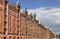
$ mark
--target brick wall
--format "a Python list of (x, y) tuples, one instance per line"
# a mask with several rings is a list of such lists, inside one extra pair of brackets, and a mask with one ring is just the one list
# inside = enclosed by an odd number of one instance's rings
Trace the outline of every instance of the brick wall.
[(4, 9), (3, 2), (4, 1), (0, 0), (0, 39), (3, 39), (4, 29), (4, 11), (3, 13)]
[(6, 30), (7, 34), (6, 32), (7, 36), (8, 39), (8, 37), (15, 38), (17, 39), (19, 32), (18, 33), (19, 29), (18, 31), (19, 27), (19, 22), (18, 24), (19, 21), (18, 14), (17, 10), (16, 13), (13, 9), (11, 10), (12, 7), (9, 6), (8, 8), (7, 19), (7, 32)]
[[(43, 25), (39, 24), (39, 22), (37, 20), (34, 19), (34, 20), (32, 20), (33, 18), (32, 15), (28, 15), (28, 12), (26, 10), (23, 13), (20, 12), (20, 14), (18, 13), (18, 8), (14, 8), (12, 6), (8, 5), (8, 7), (7, 7), (7, 14), (6, 15), (8, 16), (6, 17), (6, 22), (8, 22), (6, 23), (6, 39), (11, 39), (12, 38), (12, 39), (19, 39), (20, 38), (20, 39), (48, 39), (49, 38), (49, 39), (52, 38), (52, 36), (54, 36), (54, 34), (50, 30), (48, 30)], [(4, 36), (4, 29), (5, 29), (4, 27), (4, 5), (3, 4), (4, 4), (3, 1), (2, 2), (0, 1), (0, 39), (3, 39)], [(19, 33), (21, 33), (19, 34)], [(17, 9), (17, 10), (16, 9)], [(20, 36), (19, 36), (20, 35)]]

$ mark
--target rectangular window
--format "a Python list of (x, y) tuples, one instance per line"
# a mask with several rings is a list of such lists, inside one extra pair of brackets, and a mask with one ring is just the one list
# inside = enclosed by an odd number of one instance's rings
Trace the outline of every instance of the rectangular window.
[(6, 29), (4, 29), (4, 34), (6, 37)]
[(6, 9), (7, 5), (7, 0), (5, 0), (4, 3), (5, 3), (4, 6)]
[(4, 23), (4, 28), (6, 28), (6, 23)]
[(11, 39), (11, 36), (8, 38)]
[(12, 38), (15, 39), (15, 37)]
[(7, 31), (11, 32), (11, 26), (8, 27), (9, 30)]
[(11, 31), (11, 15), (9, 20), (10, 22), (10, 26), (9, 24), (10, 28), (9, 26), (10, 31), (9, 29), (10, 33)]
[(15, 28), (15, 26), (12, 31), (14, 34), (16, 30)]
[(4, 22), (6, 25), (6, 17), (4, 17)]
[(9, 17), (8, 24), (9, 24), (8, 27), (8, 31), (11, 32), (11, 16), (9, 14), (8, 19)]

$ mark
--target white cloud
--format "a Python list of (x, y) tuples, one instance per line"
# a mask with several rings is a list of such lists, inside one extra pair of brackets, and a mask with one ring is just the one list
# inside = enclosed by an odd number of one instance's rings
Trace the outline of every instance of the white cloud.
[[(51, 28), (55, 26), (55, 25), (58, 26), (60, 26), (60, 25), (56, 25), (57, 24), (60, 24), (60, 8), (58, 7), (49, 7), (51, 8), (43, 7), (39, 7), (41, 8), (37, 8), (28, 10), (29, 13), (34, 13), (34, 11), (37, 15), (37, 19), (41, 22), (46, 26), (51, 27)], [(59, 29), (57, 28), (53, 28), (53, 30), (55, 29)]]

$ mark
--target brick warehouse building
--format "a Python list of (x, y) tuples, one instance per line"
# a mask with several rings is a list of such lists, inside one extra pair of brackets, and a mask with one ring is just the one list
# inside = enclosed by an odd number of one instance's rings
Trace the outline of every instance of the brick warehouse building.
[(39, 24), (39, 23), (36, 19), (36, 15), (34, 14), (32, 15), (31, 13), (29, 16), (27, 10), (25, 10), (22, 12), (20, 12), (20, 6), (18, 2), (15, 4), (10, 5), (8, 4), (8, 0), (0, 0), (0, 39), (50, 39), (54, 37), (54, 35), (51, 30), (48, 29), (43, 26), (44, 25)]

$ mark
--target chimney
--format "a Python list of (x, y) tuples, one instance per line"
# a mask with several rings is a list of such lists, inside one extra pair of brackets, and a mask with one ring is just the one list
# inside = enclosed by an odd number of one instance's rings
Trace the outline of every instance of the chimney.
[(26, 8), (23, 12), (24, 16), (27, 16), (28, 13)]
[(36, 20), (36, 14), (35, 13), (31, 16), (33, 16), (33, 19), (31, 20)]
[(17, 0), (16, 7), (16, 9), (19, 13), (20, 9), (19, 0), (18, 2)]

